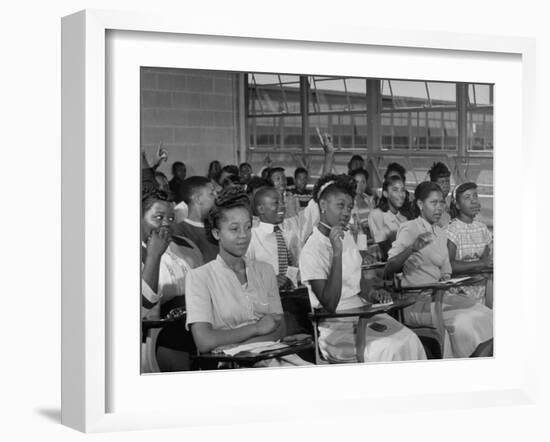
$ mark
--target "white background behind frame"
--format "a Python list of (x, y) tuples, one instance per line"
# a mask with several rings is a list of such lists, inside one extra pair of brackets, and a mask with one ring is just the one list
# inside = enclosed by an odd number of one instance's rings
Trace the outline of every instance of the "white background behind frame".
[[(32, 279), (40, 282), (40, 290), (32, 290), (27, 296), (25, 315), (34, 326), (21, 329), (21, 315), (3, 315), (4, 329), (16, 331), (18, 338), (4, 341), (4, 355), (17, 354), (17, 363), (2, 364), (1, 373), (3, 425), (0, 432), (5, 440), (26, 440), (46, 437), (61, 440), (85, 440), (83, 435), (58, 425), (59, 353), (59, 245), (59, 112), (60, 69), (59, 18), (85, 5), (65, 0), (48, 4), (25, 0), (5, 5), (5, 21), (0, 29), (4, 58), (12, 62), (13, 69), (3, 69), (0, 75), (3, 84), (10, 86), (3, 90), (3, 114), (10, 122), (3, 134), (3, 148), (25, 145), (25, 155), (16, 163), (22, 166), (5, 168), (2, 176), (5, 186), (18, 182), (23, 194), (34, 194), (38, 179), (42, 197), (34, 200), (29, 214), (28, 200), (21, 198), (21, 192), (3, 194), (10, 205), (10, 212), (28, 213), (17, 223), (19, 232), (49, 232), (41, 237), (41, 250), (48, 250), (48, 259), (40, 259), (41, 265), (33, 269)], [(537, 36), (537, 70), (539, 79), (550, 77), (550, 37), (543, 3), (526, 0), (516, 7), (494, 1), (483, 2), (466, 0), (450, 11), (437, 2), (422, 0), (413, 3), (396, 0), (388, 10), (388, 4), (358, 2), (354, 7), (357, 13), (350, 16), (344, 0), (334, 9), (320, 0), (313, 9), (309, 5), (282, 1), (268, 15), (275, 23), (284, 21), (298, 28), (300, 15), (308, 19), (304, 26), (330, 26), (334, 23), (365, 23), (373, 16), (389, 33), (414, 28), (429, 31), (445, 31)], [(463, 440), (475, 433), (477, 438), (546, 440), (550, 385), (545, 377), (540, 377), (538, 404), (530, 406), (400, 414), (398, 426), (391, 415), (377, 415), (376, 425), (354, 425), (355, 420), (335, 417), (315, 426), (313, 422), (281, 422), (275, 428), (285, 434), (314, 435), (320, 440), (331, 440), (343, 434), (353, 437), (368, 431), (369, 437), (402, 438), (409, 440), (428, 440), (444, 434), (447, 440)], [(108, 3), (101, 0), (87, 0), (86, 6), (166, 11), (175, 11), (187, 22), (192, 15), (196, 24), (207, 16), (243, 25), (259, 12), (257, 3), (241, 1), (186, 4), (179, 9), (162, 0), (153, 5), (142, 1), (115, 0)], [(153, 437), (186, 437), (204, 440), (245, 440), (260, 433), (268, 440), (280, 440), (272, 425), (251, 424), (156, 432), (121, 433), (95, 436), (96, 440), (149, 440)], [(523, 158), (530, 177), (537, 171), (538, 189), (545, 189), (547, 180), (545, 165), (548, 160), (543, 137), (550, 115), (543, 98), (549, 96), (548, 84), (541, 81), (537, 86), (538, 102), (529, 102), (532, 122), (538, 120), (539, 139), (534, 132), (529, 146), (540, 146), (536, 155), (532, 150)], [(21, 247), (21, 236), (13, 233), (13, 216), (5, 216), (1, 221), (8, 252), (5, 293), (21, 296), (21, 282), (29, 280), (28, 266), (22, 265), (28, 255), (29, 247)], [(543, 292), (539, 292), (540, 343), (548, 334), (548, 329), (543, 326), (549, 304)], [(544, 373), (550, 369), (547, 352), (539, 352), (532, 364)], [(532, 272), (542, 279), (547, 275), (544, 248), (539, 245), (538, 272)], [(428, 421), (433, 425), (435, 436), (410, 430)], [(549, 217), (547, 206), (541, 199), (536, 208), (541, 219)], [(540, 224), (539, 244), (546, 245), (547, 239)], [(22, 341), (33, 351), (19, 351)], [(528, 205), (532, 214), (535, 209), (532, 198)], [(266, 22), (265, 29), (279, 27)], [(22, 175), (35, 178), (21, 181)], [(38, 332), (41, 345), (35, 345)], [(454, 426), (458, 418), (462, 425)]]
[[(516, 124), (521, 103), (521, 59), (518, 55), (354, 45), (305, 43), (252, 39), (111, 31), (107, 37), (108, 81), (112, 82), (110, 109), (108, 160), (112, 160), (109, 178), (113, 187), (106, 192), (112, 197), (109, 206), (111, 257), (110, 309), (113, 348), (111, 352), (112, 395), (108, 395), (108, 409), (113, 412), (145, 412), (153, 404), (161, 404), (164, 416), (176, 408), (191, 423), (205, 415), (217, 421), (234, 422), (237, 416), (246, 416), (246, 420), (266, 419), (279, 409), (284, 409), (287, 416), (304, 416), (338, 402), (338, 413), (349, 414), (373, 411), (367, 404), (357, 408), (356, 401), (405, 395), (410, 396), (405, 403), (401, 397), (387, 402), (389, 408), (410, 407), (422, 397), (460, 400), (457, 395), (474, 392), (498, 392), (498, 400), (503, 400), (505, 389), (516, 397), (523, 388), (523, 360), (529, 347), (522, 344), (523, 334), (519, 334), (511, 324), (528, 322), (526, 317), (518, 317), (517, 306), (531, 301), (527, 295), (520, 301), (504, 294), (527, 290), (519, 278), (506, 282), (506, 276), (513, 273), (515, 263), (496, 256), (495, 297), (496, 312), (495, 327), (497, 358), (492, 360), (432, 361), (421, 363), (387, 364), (264, 370), (197, 372), (139, 377), (139, 345), (129, 345), (140, 341), (139, 306), (133, 294), (139, 292), (139, 237), (140, 197), (139, 184), (140, 66), (210, 69), (358, 76), (362, 77), (465, 81), (495, 84), (495, 223), (495, 250), (503, 250), (516, 256), (521, 254), (521, 241), (508, 242), (502, 222), (509, 200), (521, 200), (520, 188), (509, 189), (506, 195), (500, 192), (517, 163), (514, 147), (521, 144), (521, 127)], [(253, 397), (268, 384), (270, 388), (269, 400), (260, 405), (234, 399)], [(491, 400), (487, 394), (477, 396), (472, 394), (467, 401)], [(213, 392), (219, 397), (214, 408), (206, 392)], [(392, 379), (391, 386), (386, 382), (371, 382), (367, 379)], [(327, 391), (318, 387), (327, 384), (339, 387)], [(180, 398), (186, 395), (195, 399), (182, 404)]]
[[(139, 219), (139, 152), (131, 147), (139, 145), (139, 66), (147, 66), (360, 76), (495, 83), (495, 144), (501, 148), (495, 159), (496, 188), (502, 185), (517, 163), (513, 147), (521, 144), (521, 128), (516, 124), (521, 103), (521, 62), (518, 56), (468, 52), (309, 43), (118, 32), (107, 44), (112, 69), (108, 78), (114, 85), (108, 95), (112, 99), (110, 145), (107, 150), (112, 169), (108, 175), (112, 186), (107, 191), (111, 198), (108, 211), (113, 228), (110, 234), (112, 304), (106, 308), (112, 318), (113, 341), (112, 361), (107, 361), (112, 373), (111, 394), (107, 395), (110, 420), (122, 412), (147, 413), (148, 421), (140, 419), (143, 425), (157, 425), (160, 415), (164, 424), (169, 415), (181, 424), (203, 423), (209, 419), (229, 423), (240, 420), (234, 416), (243, 416), (246, 421), (265, 420), (283, 408), (287, 417), (313, 416), (330, 403), (339, 402), (338, 413), (350, 414), (376, 410), (371, 399), (379, 397), (377, 409), (394, 408), (398, 405), (410, 408), (425, 398), (433, 402), (435, 398), (459, 405), (469, 392), (468, 400), (478, 404), (506, 400), (520, 400), (521, 392), (528, 393), (523, 362), (529, 349), (509, 324), (528, 321), (517, 314), (518, 303), (509, 298), (496, 296), (498, 313), (495, 322), (498, 358), (492, 360), (335, 367), (331, 368), (200, 373), (140, 377), (135, 367), (139, 366), (139, 347), (127, 344), (140, 341), (135, 312), (128, 308), (133, 293), (139, 291), (139, 280), (131, 263), (139, 263), (139, 249), (135, 246), (139, 233), (138, 222), (129, 224), (128, 220)], [(497, 256), (495, 290), (499, 294), (504, 286), (498, 276), (513, 274), (514, 263), (502, 260)], [(499, 219), (503, 218), (505, 203), (496, 190), (495, 202), (495, 229), (497, 254), (501, 237)], [(238, 397), (253, 397), (267, 385), (272, 387), (268, 401), (259, 404), (234, 400)], [(517, 279), (507, 283), (507, 289), (513, 292), (535, 293), (525, 288), (531, 281)], [(507, 251), (520, 257), (522, 241), (507, 244)], [(368, 35), (351, 33), (344, 36), (349, 41), (370, 41)], [(214, 408), (205, 391), (214, 391), (222, 398)], [(520, 41), (516, 47), (502, 46), (500, 50), (513, 52), (523, 44), (525, 54), (530, 46)], [(384, 383), (360, 382), (364, 379), (392, 379), (391, 389)], [(520, 187), (508, 191), (508, 198), (521, 201)], [(477, 39), (482, 48), (495, 48), (493, 40)], [(329, 393), (316, 387), (327, 383), (340, 386)], [(397, 392), (401, 395), (414, 395), (409, 401), (390, 399)], [(461, 42), (465, 48), (481, 49), (476, 44)], [(150, 404), (163, 411), (152, 414)], [(194, 400), (182, 403), (179, 398), (186, 396)], [(370, 404), (358, 407), (359, 400), (366, 400)], [(291, 393), (285, 385), (297, 386)], [(530, 301), (526, 295), (522, 300), (527, 306)]]

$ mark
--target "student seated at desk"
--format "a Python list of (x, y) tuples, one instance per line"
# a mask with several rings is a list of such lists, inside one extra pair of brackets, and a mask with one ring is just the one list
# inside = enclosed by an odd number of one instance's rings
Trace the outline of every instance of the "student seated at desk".
[[(400, 210), (400, 212), (404, 215), (409, 219), (414, 218), (414, 208), (412, 202), (413, 197), (411, 193), (406, 189), (406, 177), (407, 171), (400, 163), (392, 162), (387, 165), (384, 175), (384, 181), (388, 180), (394, 177), (400, 177), (405, 187), (405, 200)], [(376, 194), (376, 202), (381, 201), (380, 200), (383, 195), (383, 188), (378, 188)]]
[(216, 194), (213, 184), (208, 178), (199, 176), (193, 176), (185, 180), (181, 187), (181, 193), (183, 200), (188, 206), (188, 217), (173, 227), (173, 231), (174, 235), (184, 236), (192, 241), (197, 245), (202, 254), (205, 263), (215, 259), (218, 252), (218, 246), (207, 238), (206, 231), (204, 227), (204, 221), (211, 207), (213, 206)]
[[(486, 225), (475, 219), (481, 208), (478, 196), (476, 183), (468, 182), (455, 187), (450, 208), (452, 220), (446, 228), (447, 238), (447, 244), (451, 265), (453, 272), (458, 274), (466, 272), (471, 272), (481, 268), (493, 267), (491, 246), (493, 241), (492, 235)], [(460, 293), (487, 306), (485, 282), (480, 285), (460, 287)]]
[[(299, 261), (301, 276), (308, 289), (311, 304), (314, 309), (322, 307), (330, 312), (334, 312), (366, 306), (365, 297), (375, 294), (369, 287), (362, 287), (361, 257), (357, 246), (351, 234), (346, 230), (351, 214), (355, 189), (355, 181), (347, 175), (328, 175), (318, 181), (313, 192), (314, 198), (320, 209), (320, 221), (302, 249)], [(332, 318), (322, 322), (319, 326), (319, 347), (324, 357), (331, 362), (394, 361), (426, 359), (425, 351), (418, 337), (410, 330), (386, 314), (380, 314), (365, 320), (360, 320), (356, 317), (346, 318)], [(374, 322), (384, 325), (385, 330), (377, 330), (370, 328)]]
[[(202, 264), (202, 258), (196, 246), (186, 238), (178, 237), (179, 247), (171, 241), (171, 230), (174, 220), (174, 203), (168, 200), (166, 193), (157, 189), (147, 189), (142, 196), (142, 217), (141, 222), (142, 256), (143, 267), (142, 274), (143, 283), (142, 290), (142, 319), (159, 319), (167, 314), (173, 307), (181, 307), (185, 305), (185, 280), (187, 272), (195, 266)], [(184, 328), (174, 325), (164, 328), (159, 334), (157, 343), (156, 358), (161, 371), (175, 371), (186, 370), (190, 368), (190, 354), (195, 351), (191, 336)]]
[[(420, 214), (416, 219), (403, 223), (400, 227), (395, 241), (388, 255), (389, 259), (386, 268), (386, 274), (390, 277), (399, 272), (403, 273), (402, 286), (408, 286), (433, 284), (450, 278), (452, 271), (447, 246), (447, 235), (437, 224), (443, 212), (445, 205), (440, 187), (433, 182), (423, 182), (418, 185), (415, 191), (415, 200)], [(492, 311), (486, 307), (455, 293), (450, 289), (443, 298), (443, 320), (451, 345), (445, 345), (445, 357), (490, 356), (483, 352), (492, 350), (493, 326)], [(405, 322), (413, 326), (433, 326), (433, 320), (431, 310), (431, 291), (419, 295), (419, 301), (404, 310)]]
[(385, 180), (382, 187), (382, 195), (376, 209), (372, 210), (369, 215), (368, 222), (369, 226), (374, 242), (378, 244), (381, 254), (381, 260), (386, 262), (388, 252), (395, 238), (400, 225), (408, 220), (407, 214), (402, 213), (401, 211), (405, 203), (406, 191), (404, 183), (400, 176), (392, 176)]
[(287, 290), (296, 287), (298, 278), (298, 259), (301, 245), (299, 235), (299, 230), (296, 217), (285, 219), (285, 207), (279, 192), (272, 187), (262, 187), (255, 192), (253, 200), (253, 212), (259, 219), (259, 223), (252, 228), (251, 241), (245, 257), (251, 259), (266, 262), (272, 266), (277, 276), (278, 288)]
[[(191, 331), (198, 349), (202, 353), (207, 353), (220, 346), (266, 341), (275, 341), (285, 336), (286, 328), (275, 275), (272, 267), (266, 263), (245, 258), (251, 237), (252, 217), (248, 197), (238, 189), (229, 189), (220, 194), (208, 215), (207, 226), (208, 231), (219, 244), (219, 253), (213, 261), (189, 272), (186, 282), (187, 325)], [(308, 364), (296, 355), (290, 355), (281, 360), (271, 360), (259, 364), (272, 366), (281, 365), (301, 365)]]

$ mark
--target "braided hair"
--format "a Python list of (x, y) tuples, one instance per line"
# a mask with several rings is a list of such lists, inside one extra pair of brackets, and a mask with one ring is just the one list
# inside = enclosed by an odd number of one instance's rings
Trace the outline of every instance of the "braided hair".
[(226, 211), (236, 208), (242, 208), (248, 211), (252, 220), (252, 214), (248, 195), (239, 187), (230, 187), (223, 190), (216, 198), (214, 205), (210, 210), (205, 221), (205, 227), (208, 239), (215, 243), (219, 242), (213, 237), (212, 232), (213, 229), (219, 229), (220, 221)]
[(146, 213), (157, 201), (162, 201), (173, 202), (169, 194), (165, 191), (155, 187), (142, 186), (141, 209), (142, 215)]
[(332, 175), (327, 175), (320, 178), (315, 185), (313, 191), (313, 198), (315, 202), (319, 204), (320, 199), (326, 197), (331, 194), (340, 192), (348, 195), (354, 200), (356, 193), (356, 182), (354, 178), (346, 174), (337, 175), (331, 174)]

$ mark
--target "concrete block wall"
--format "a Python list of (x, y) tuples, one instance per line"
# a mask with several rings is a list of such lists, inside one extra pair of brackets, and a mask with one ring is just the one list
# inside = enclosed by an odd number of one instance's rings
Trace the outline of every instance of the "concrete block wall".
[(238, 164), (237, 140), (238, 116), (236, 88), (237, 74), (219, 71), (208, 71), (188, 69), (153, 68), (141, 68), (141, 144), (150, 162), (154, 162), (159, 141), (168, 152), (168, 161), (158, 169), (171, 178), (171, 164), (176, 161), (183, 161), (187, 166), (187, 175), (205, 175), (210, 161), (216, 159), (224, 164)]

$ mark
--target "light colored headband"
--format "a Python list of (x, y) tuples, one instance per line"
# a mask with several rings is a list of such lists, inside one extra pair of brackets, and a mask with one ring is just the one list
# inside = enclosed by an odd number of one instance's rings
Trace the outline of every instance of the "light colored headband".
[(455, 202), (456, 200), (456, 193), (459, 186), (460, 188), (460, 185), (456, 185), (458, 186), (455, 186), (452, 192), (452, 198)]
[(331, 185), (335, 183), (335, 181), (334, 180), (330, 180), (321, 186), (318, 192), (317, 197), (319, 199), (326, 188), (327, 188)]

